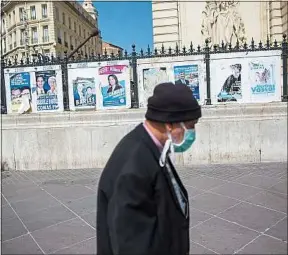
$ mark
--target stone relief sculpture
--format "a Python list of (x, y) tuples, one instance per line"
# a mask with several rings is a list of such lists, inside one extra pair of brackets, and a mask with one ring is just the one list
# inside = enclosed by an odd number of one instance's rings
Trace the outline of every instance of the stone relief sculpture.
[(205, 9), (202, 13), (203, 17), (202, 20), (201, 33), (205, 42), (206, 38), (212, 45), (221, 45), (222, 40), (226, 45), (230, 43), (234, 46), (238, 38), (240, 44), (244, 43), (246, 39), (245, 28), (241, 17), (238, 11), (239, 1), (231, 1), (227, 2), (223, 1), (206, 1)]

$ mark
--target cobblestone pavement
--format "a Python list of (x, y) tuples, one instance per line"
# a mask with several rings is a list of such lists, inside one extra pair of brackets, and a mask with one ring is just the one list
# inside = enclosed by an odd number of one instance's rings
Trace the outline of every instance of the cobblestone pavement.
[[(190, 206), (191, 224), (190, 229), (191, 247), (190, 254), (287, 254), (287, 163), (261, 163), (263, 164), (221, 165), (197, 166), (179, 171), (190, 195)], [(55, 171), (15, 171), (2, 173), (2, 254), (96, 254), (96, 193), (100, 170)]]

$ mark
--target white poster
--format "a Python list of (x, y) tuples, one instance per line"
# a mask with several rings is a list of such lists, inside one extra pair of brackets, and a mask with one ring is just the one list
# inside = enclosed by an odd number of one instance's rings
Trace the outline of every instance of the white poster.
[(281, 51), (260, 51), (258, 52), (224, 53), (222, 54), (212, 54), (210, 66), (211, 74), (211, 98), (212, 104), (223, 103), (249, 103), (266, 102), (281, 101)]
[(35, 112), (52, 112), (63, 111), (63, 102), (62, 79), (61, 65), (55, 65), (53, 66), (42, 66), (30, 67), (10, 68), (4, 69), (6, 91), (7, 113), (18, 113), (18, 114)]
[(86, 109), (95, 109), (97, 100), (96, 91), (96, 87), (99, 82), (98, 79), (98, 68), (99, 64), (94, 62), (90, 63), (78, 63), (68, 64), (68, 80), (69, 102), (69, 107), (71, 111)]
[(282, 60), (278, 57), (270, 57), (266, 58), (258, 58), (252, 59), (248, 62), (249, 70), (249, 78), (248, 76), (249, 82), (249, 100), (252, 102), (264, 102), (281, 101), (281, 88), (279, 85), (280, 81), (279, 80), (280, 75), (279, 68), (279, 61)]
[(206, 93), (205, 72), (205, 68), (203, 59), (204, 57), (200, 55), (190, 55), (188, 56), (181, 56), (165, 57), (153, 58), (139, 59), (137, 63), (138, 83), (139, 106), (142, 108), (146, 108), (148, 98), (153, 95), (153, 93), (155, 86), (161, 83), (166, 82), (172, 82), (176, 84), (176, 85), (182, 83), (187, 85), (191, 90), (191, 95), (193, 94), (196, 99), (202, 104), (205, 100)]
[(129, 60), (124, 60), (122, 61), (116, 61), (102, 62), (98, 68), (98, 75), (99, 83), (97, 89), (98, 93), (97, 94), (97, 109), (113, 109), (130, 108), (131, 106), (130, 68)]

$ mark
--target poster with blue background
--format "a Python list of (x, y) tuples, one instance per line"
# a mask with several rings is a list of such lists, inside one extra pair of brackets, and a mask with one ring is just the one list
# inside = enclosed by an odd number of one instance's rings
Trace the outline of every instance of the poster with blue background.
[(183, 84), (188, 86), (191, 90), (193, 93), (194, 97), (198, 100), (200, 99), (199, 82), (199, 69), (197, 64), (193, 64), (195, 65), (188, 65), (178, 66), (174, 66), (174, 75), (175, 85)]
[(31, 99), (30, 74), (29, 72), (23, 72), (21, 73), (10, 74), (10, 81), (11, 101), (11, 110), (13, 113), (17, 113), (22, 104), (22, 98), (23, 94), (28, 93)]
[(119, 64), (117, 65), (112, 65), (100, 67), (98, 72), (99, 76), (99, 81), (101, 93), (101, 97), (100, 104), (99, 108), (112, 108), (127, 107), (127, 86), (130, 86), (129, 80), (127, 78), (127, 72), (129, 72), (128, 65), (123, 65)]
[(58, 89), (56, 77), (56, 71), (54, 70), (44, 70), (46, 71), (41, 71), (35, 72), (36, 86), (33, 90), (33, 93), (36, 94), (36, 106), (37, 112), (46, 111), (51, 111), (58, 110), (59, 108)]

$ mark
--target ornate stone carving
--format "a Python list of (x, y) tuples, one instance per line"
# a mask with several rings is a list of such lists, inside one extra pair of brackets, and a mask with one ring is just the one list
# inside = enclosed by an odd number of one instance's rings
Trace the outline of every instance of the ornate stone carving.
[(245, 28), (241, 17), (238, 11), (239, 1), (231, 1), (227, 2), (223, 1), (206, 1), (206, 5), (204, 10), (202, 13), (203, 17), (202, 20), (201, 33), (205, 42), (206, 38), (213, 45), (221, 45), (222, 40), (226, 45), (230, 43), (234, 46), (238, 38), (240, 45), (246, 40)]

